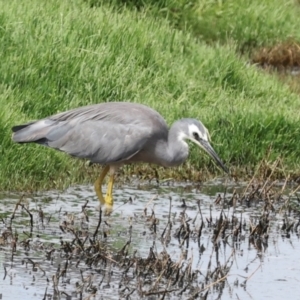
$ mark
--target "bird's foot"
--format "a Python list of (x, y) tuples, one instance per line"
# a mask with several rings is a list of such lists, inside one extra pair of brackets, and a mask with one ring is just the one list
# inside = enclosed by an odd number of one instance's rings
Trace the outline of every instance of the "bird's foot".
[(105, 205), (104, 210), (104, 216), (110, 216), (113, 210), (113, 206), (107, 205)]
[(111, 195), (107, 194), (105, 197), (105, 205), (104, 214), (107, 216), (111, 214), (113, 210), (113, 199)]

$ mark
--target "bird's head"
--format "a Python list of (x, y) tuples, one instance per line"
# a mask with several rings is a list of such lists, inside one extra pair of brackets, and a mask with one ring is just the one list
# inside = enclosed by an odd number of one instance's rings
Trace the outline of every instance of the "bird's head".
[(184, 130), (181, 134), (181, 138), (185, 139), (190, 140), (196, 144), (201, 148), (205, 150), (213, 159), (217, 164), (220, 167), (227, 173), (229, 173), (229, 171), (222, 161), (221, 160), (213, 148), (210, 143), (210, 137), (209, 133), (207, 129), (200, 121), (193, 119), (182, 119), (181, 121), (185, 122)]

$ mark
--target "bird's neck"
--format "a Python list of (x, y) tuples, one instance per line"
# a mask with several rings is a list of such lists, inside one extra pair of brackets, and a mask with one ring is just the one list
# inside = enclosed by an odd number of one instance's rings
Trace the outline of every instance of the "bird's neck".
[(166, 164), (166, 166), (176, 166), (181, 164), (186, 160), (188, 156), (189, 150), (188, 144), (184, 141), (184, 135), (180, 128), (180, 124), (177, 120), (171, 127), (169, 131), (167, 148), (165, 160)]

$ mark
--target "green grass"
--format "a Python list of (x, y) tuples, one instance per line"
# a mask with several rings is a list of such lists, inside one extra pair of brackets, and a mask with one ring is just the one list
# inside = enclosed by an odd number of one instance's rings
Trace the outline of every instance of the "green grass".
[(296, 0), (266, 0), (262, 1), (258, 0), (229, 0), (225, 1), (207, 0), (159, 0), (84, 0), (92, 6), (96, 6), (108, 2), (118, 8), (127, 7), (134, 10), (144, 11), (149, 15), (156, 16), (167, 19), (172, 27), (181, 30), (189, 32), (202, 41), (210, 43), (219, 42), (226, 43), (230, 40), (236, 41), (239, 50), (243, 51), (251, 49), (258, 46), (275, 43), (279, 40), (284, 40), (290, 37), (300, 39), (300, 33), (298, 29), (300, 25), (300, 21), (298, 17), (300, 12), (300, 3)]
[[(234, 30), (236, 38), (225, 41), (225, 27), (223, 37), (215, 37), (221, 41), (210, 45), (198, 40), (194, 30), (179, 30), (172, 25), (169, 19), (146, 11), (129, 8), (117, 9), (111, 4), (90, 7), (87, 2), (52, 0), (44, 2), (33, 0), (26, 1), (20, 5), (18, 0), (3, 1), (0, 16), (0, 53), (1, 57), (0, 72), (0, 189), (22, 189), (59, 187), (77, 182), (85, 182), (95, 175), (96, 169), (86, 167), (85, 163), (70, 158), (66, 155), (37, 145), (18, 145), (11, 142), (11, 126), (43, 117), (78, 106), (106, 101), (130, 101), (144, 103), (158, 110), (170, 125), (176, 118), (193, 117), (201, 119), (211, 132), (213, 145), (224, 161), (231, 167), (255, 167), (261, 160), (271, 144), (272, 148), (271, 160), (281, 155), (288, 170), (295, 171), (300, 164), (299, 121), (300, 98), (274, 76), (268, 75), (247, 64), (246, 59), (236, 56), (236, 49), (240, 45), (237, 37), (242, 35), (242, 28)], [(205, 166), (216, 174), (221, 174), (205, 156), (193, 147), (190, 162), (197, 170)], [(275, 12), (269, 12), (266, 24), (270, 33), (260, 36), (270, 38), (276, 36), (273, 19)], [(279, 24), (285, 24), (286, 16), (297, 10), (288, 1), (285, 8), (288, 12), (277, 16)], [(293, 25), (287, 25), (280, 29), (279, 39)], [(231, 1), (237, 5), (241, 1)]]

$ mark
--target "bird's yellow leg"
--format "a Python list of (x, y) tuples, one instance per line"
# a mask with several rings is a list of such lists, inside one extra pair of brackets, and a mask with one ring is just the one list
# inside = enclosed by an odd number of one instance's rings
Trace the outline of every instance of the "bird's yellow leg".
[(113, 206), (113, 196), (112, 196), (114, 181), (114, 172), (113, 169), (110, 175), (108, 184), (107, 188), (107, 192), (105, 198), (105, 205), (108, 207), (112, 208)]
[(95, 190), (99, 200), (102, 206), (103, 205), (105, 204), (105, 200), (102, 193), (102, 184), (105, 177), (109, 170), (109, 166), (105, 166), (105, 167), (102, 171), (100, 175), (95, 182), (94, 185)]

